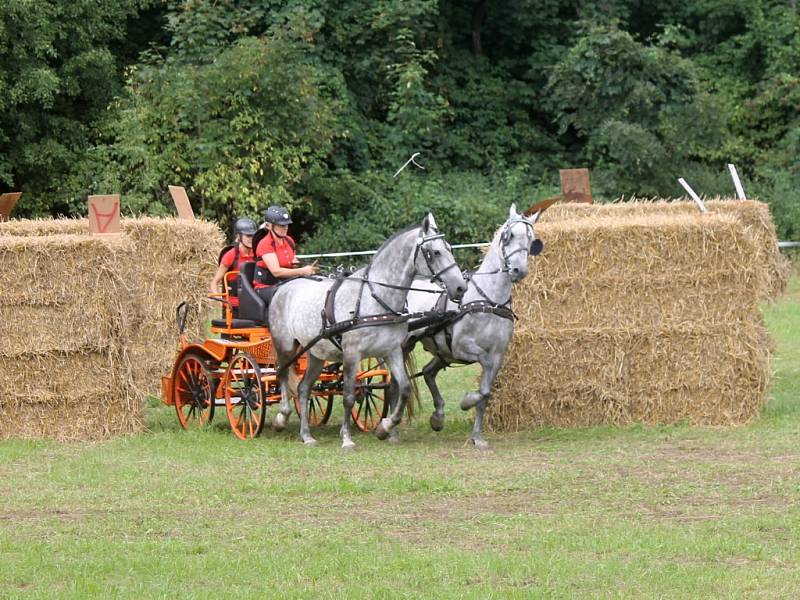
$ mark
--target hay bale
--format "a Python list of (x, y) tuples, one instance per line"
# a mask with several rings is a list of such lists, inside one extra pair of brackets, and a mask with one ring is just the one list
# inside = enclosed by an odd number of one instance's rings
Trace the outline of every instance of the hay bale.
[(517, 326), (555, 329), (589, 327), (628, 327), (646, 324), (665, 326), (697, 321), (724, 323), (757, 312), (759, 299), (766, 293), (766, 274), (749, 259), (755, 251), (754, 241), (738, 220), (728, 215), (708, 215), (698, 219), (692, 215), (668, 215), (657, 213), (651, 216), (637, 215), (623, 219), (590, 217), (540, 224), (536, 231), (545, 244), (546, 252), (531, 261), (529, 274), (514, 290), (515, 311), (521, 319)]
[(38, 219), (14, 219), (4, 222), (0, 222), (0, 236), (21, 237), (34, 237), (60, 235), (86, 235), (90, 233), (89, 222), (87, 218), (42, 218)]
[[(759, 201), (751, 200), (743, 201), (716, 198), (705, 202), (707, 208), (713, 213), (734, 215), (748, 230), (755, 243), (755, 252), (751, 259), (758, 267), (764, 271), (767, 283), (762, 300), (774, 301), (785, 291), (790, 271), (789, 264), (778, 248), (776, 230), (767, 204)], [(625, 218), (639, 215), (643, 216), (688, 214), (701, 218), (696, 204), (690, 200), (678, 200), (674, 201), (654, 199), (650, 200), (633, 199), (631, 201), (600, 204), (558, 203), (550, 207), (542, 216), (542, 223), (552, 223), (591, 217), (606, 218)]]
[(531, 274), (514, 288), (514, 308), (520, 319), (496, 384), (488, 417), (489, 428), (506, 431), (545, 424), (559, 426), (608, 424), (689, 422), (706, 425), (743, 424), (755, 418), (766, 400), (771, 343), (761, 321), (759, 303), (767, 284), (765, 271), (752, 261), (756, 245), (749, 229), (735, 216), (720, 213), (701, 216), (655, 212), (652, 216), (640, 212), (620, 218), (594, 216), (543, 223), (536, 229), (545, 242), (546, 252), (531, 262)]
[(659, 424), (671, 424), (686, 421), (700, 425), (739, 425), (755, 419), (766, 401), (770, 369), (769, 337), (761, 323), (746, 322), (719, 326), (687, 325), (675, 328), (655, 329), (643, 328), (622, 330), (593, 328), (573, 330), (537, 332), (533, 330), (516, 332), (495, 389), (487, 424), (495, 431), (514, 431), (544, 425), (566, 427), (600, 425)]
[(97, 394), (85, 394), (78, 399), (62, 400), (55, 402), (38, 400), (11, 405), (0, 402), (0, 439), (10, 438), (21, 439), (37, 439), (46, 438), (61, 441), (71, 441), (102, 440), (122, 435), (134, 434), (142, 430), (141, 410), (137, 410), (138, 402), (131, 402), (129, 411), (118, 403), (108, 403), (108, 393)]

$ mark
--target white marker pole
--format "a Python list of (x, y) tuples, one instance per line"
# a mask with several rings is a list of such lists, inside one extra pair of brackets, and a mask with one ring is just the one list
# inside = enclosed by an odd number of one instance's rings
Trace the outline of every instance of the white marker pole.
[(729, 170), (734, 183), (739, 200), (742, 201), (747, 200), (739, 177), (736, 168), (734, 164), (728, 163), (727, 166)]
[(703, 202), (699, 197), (689, 185), (683, 178), (679, 178), (678, 181), (687, 192), (698, 205), (702, 213), (707, 213), (707, 210)]

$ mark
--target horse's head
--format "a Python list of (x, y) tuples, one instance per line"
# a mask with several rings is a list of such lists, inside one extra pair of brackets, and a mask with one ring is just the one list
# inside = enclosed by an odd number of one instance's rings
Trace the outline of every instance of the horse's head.
[(512, 282), (520, 281), (528, 274), (528, 257), (538, 255), (543, 249), (543, 242), (535, 235), (534, 226), (540, 215), (541, 210), (529, 218), (517, 213), (516, 205), (512, 204), (509, 211), (509, 217), (501, 230), (499, 242), (501, 254), (503, 258), (503, 269), (507, 271)]
[(456, 262), (449, 244), (445, 241), (444, 234), (439, 232), (432, 214), (428, 213), (423, 221), (416, 244), (415, 265), (417, 272), (431, 276), (431, 281), (438, 281), (444, 284), (450, 298), (457, 303), (462, 298), (467, 286), (462, 273)]

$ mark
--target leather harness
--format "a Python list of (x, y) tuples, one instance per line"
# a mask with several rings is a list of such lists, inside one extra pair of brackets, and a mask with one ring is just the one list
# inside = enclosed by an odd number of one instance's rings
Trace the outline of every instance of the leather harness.
[[(410, 313), (393, 310), (377, 293), (374, 286), (388, 287), (395, 289), (414, 290), (414, 288), (369, 280), (369, 274), (372, 264), (371, 260), (360, 278), (341, 274), (328, 291), (322, 313), (322, 331), (310, 341), (305, 348), (301, 348), (278, 372), (282, 372), (302, 355), (323, 339), (327, 339), (341, 351), (342, 334), (356, 329), (383, 325), (404, 323), (413, 318), (426, 315), (423, 313)], [(357, 280), (361, 283), (352, 318), (337, 322), (335, 315), (335, 300), (336, 294), (344, 282)], [(425, 244), (434, 240), (443, 238), (445, 234), (438, 233), (426, 237), (421, 234), (417, 240), (413, 259), (414, 263), (421, 251), (428, 268), (432, 273), (431, 281), (441, 280), (441, 276), (448, 270), (458, 266), (455, 261), (438, 271), (434, 271), (431, 265), (432, 253), (424, 248)], [(369, 288), (370, 295), (388, 312), (365, 316), (360, 315), (360, 306), (365, 285)]]

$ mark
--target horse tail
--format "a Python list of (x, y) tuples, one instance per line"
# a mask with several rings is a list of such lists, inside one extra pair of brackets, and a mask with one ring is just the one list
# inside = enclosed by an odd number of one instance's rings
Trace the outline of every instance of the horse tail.
[(409, 378), (410, 384), (410, 395), (409, 400), (406, 405), (407, 418), (411, 419), (415, 416), (417, 409), (421, 409), (421, 403), (419, 389), (417, 383), (417, 378), (414, 376), (417, 372), (417, 366), (415, 357), (414, 346), (407, 350), (404, 347), (404, 358), (406, 373)]
[[(295, 370), (294, 365), (287, 366), (286, 375), (287, 387), (290, 394), (293, 398), (299, 398), (298, 386), (301, 379)], [(292, 354), (296, 354), (300, 344), (295, 344)]]

